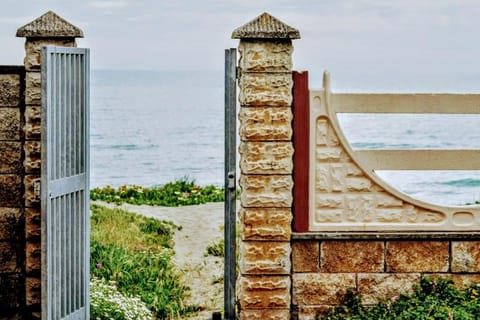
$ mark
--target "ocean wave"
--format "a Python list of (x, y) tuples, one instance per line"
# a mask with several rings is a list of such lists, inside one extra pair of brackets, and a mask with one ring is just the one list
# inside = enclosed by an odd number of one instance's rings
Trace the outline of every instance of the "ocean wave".
[(461, 179), (448, 181), (442, 182), (438, 182), (435, 184), (439, 185), (442, 185), (456, 187), (480, 187), (480, 179), (474, 179), (469, 178), (465, 179)]

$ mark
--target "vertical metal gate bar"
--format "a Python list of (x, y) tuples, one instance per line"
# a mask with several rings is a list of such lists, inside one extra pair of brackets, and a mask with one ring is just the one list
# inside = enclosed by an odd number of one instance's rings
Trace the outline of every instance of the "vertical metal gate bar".
[(236, 319), (235, 310), (236, 264), (236, 49), (227, 49), (225, 52), (225, 209), (225, 226), (224, 230), (225, 244), (225, 265), (224, 288), (224, 315), (226, 320), (232, 320)]
[[(42, 319), (50, 320), (67, 319), (83, 320), (89, 317), (89, 230), (88, 226), (89, 220), (88, 178), (89, 174), (89, 139), (89, 68), (88, 49), (48, 47), (42, 49), (42, 107), (42, 186), (41, 190), (42, 220)], [(85, 177), (73, 188), (58, 188), (58, 182), (77, 176)]]

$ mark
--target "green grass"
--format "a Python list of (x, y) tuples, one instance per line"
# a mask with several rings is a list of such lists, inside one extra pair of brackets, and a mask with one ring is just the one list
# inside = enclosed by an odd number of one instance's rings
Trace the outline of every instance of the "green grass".
[(451, 280), (439, 279), (435, 281), (427, 278), (420, 279), (420, 285), (416, 287), (414, 294), (410, 295), (402, 295), (397, 300), (382, 303), (369, 307), (362, 306), (361, 298), (358, 294), (351, 291), (347, 293), (341, 305), (335, 308), (335, 310), (325, 315), (316, 317), (316, 319), (323, 320), (395, 320), (399, 319), (418, 320), (431, 320), (438, 319), (473, 320), (480, 319), (480, 287), (476, 285), (462, 290), (455, 288)]
[(205, 256), (212, 256), (219, 257), (223, 257), (225, 256), (224, 249), (225, 246), (224, 239), (222, 239), (217, 242), (213, 243), (212, 243), (207, 246)]
[(161, 319), (176, 318), (196, 308), (184, 305), (183, 300), (189, 289), (180, 282), (180, 274), (174, 267), (172, 262), (173, 250), (172, 236), (177, 227), (172, 223), (146, 217), (119, 209), (110, 209), (96, 205), (91, 205), (91, 275), (109, 281), (115, 281), (118, 291), (127, 296), (138, 296), (156, 316)]
[(102, 188), (95, 188), (90, 191), (90, 196), (92, 200), (97, 200), (120, 204), (125, 203), (140, 205), (169, 206), (176, 207), (174, 206), (195, 205), (210, 202), (220, 202), (224, 201), (224, 189), (213, 185), (203, 186), (196, 185), (194, 181), (187, 178), (183, 178), (172, 182), (170, 182), (161, 186), (149, 188), (140, 186), (122, 186), (116, 189), (109, 186)]

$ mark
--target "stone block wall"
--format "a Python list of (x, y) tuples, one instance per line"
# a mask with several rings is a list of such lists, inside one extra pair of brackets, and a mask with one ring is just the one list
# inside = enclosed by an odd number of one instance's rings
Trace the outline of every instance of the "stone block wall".
[(41, 116), (42, 110), (41, 53), (42, 47), (48, 45), (76, 47), (75, 37), (83, 36), (81, 31), (52, 12), (49, 12), (17, 30), (17, 36), (26, 38), (25, 47), (26, 53), (23, 66), (0, 66), (0, 319), (41, 319), (41, 231), (40, 188), (41, 166)]
[[(308, 83), (297, 86), (298, 73), (292, 76), (292, 39), (299, 38), (295, 30), (267, 14), (264, 14), (234, 31), (233, 38), (240, 38), (239, 53), (240, 146), (241, 228), (240, 255), (237, 298), (240, 319), (311, 319), (338, 304), (349, 288), (358, 291), (367, 305), (373, 304), (411, 292), (422, 276), (451, 278), (458, 287), (480, 282), (480, 233), (444, 233), (419, 229), (444, 220), (443, 213), (412, 205), (391, 194), (370, 178), (349, 156), (326, 115), (312, 121), (315, 130), (314, 136), (297, 121), (298, 99), (292, 104), (292, 90), (306, 93), (307, 97), (300, 100), (309, 101)], [(292, 158), (309, 151), (302, 143), (310, 146), (309, 139), (314, 139), (315, 152), (314, 163), (315, 171), (314, 180), (305, 184), (297, 178), (310, 170), (308, 160), (300, 170)], [(338, 224), (346, 219), (355, 223), (391, 223), (393, 227), (375, 232), (363, 232), (350, 228), (338, 229)], [(313, 220), (319, 223), (313, 230), (308, 228), (308, 184), (314, 185), (315, 192)], [(298, 207), (302, 213), (301, 223), (296, 220)], [(404, 226), (401, 233), (395, 229), (397, 225)], [(417, 232), (408, 232), (413, 225)]]
[(397, 240), (393, 239), (376, 241), (354, 240), (293, 240), (292, 245), (292, 298), (294, 307), (297, 311), (299, 319), (315, 319), (315, 315), (339, 303), (341, 299), (348, 289), (353, 289), (361, 293), (364, 304), (373, 304), (396, 297), (401, 293), (409, 293), (422, 276), (451, 278), (459, 288), (472, 284), (480, 282), (480, 241), (430, 240)]
[(24, 263), (25, 259), (24, 248), (24, 233), (25, 217), (23, 201), (23, 185), (24, 171), (23, 167), (24, 155), (23, 149), (24, 145), (23, 139), (24, 109), (24, 88), (25, 70), (23, 66), (0, 66), (0, 311), (0, 319), (4, 316), (19, 318), (21, 311), (24, 306), (25, 270)]
[[(234, 31), (233, 37), (242, 38), (239, 46), (240, 58), (239, 64), (240, 138), (240, 168), (241, 206), (240, 213), (242, 240), (239, 247), (240, 255), (240, 269), (238, 301), (241, 319), (289, 319), (291, 304), (291, 258), (291, 247), (290, 242), (292, 213), (291, 209), (293, 181), (292, 176), (293, 164), (292, 125), (292, 54), (293, 48), (290, 35), (286, 37), (268, 33), (283, 26), (279, 21), (267, 14), (263, 14), (255, 20)], [(274, 23), (274, 29), (256, 29), (255, 25), (268, 25)]]

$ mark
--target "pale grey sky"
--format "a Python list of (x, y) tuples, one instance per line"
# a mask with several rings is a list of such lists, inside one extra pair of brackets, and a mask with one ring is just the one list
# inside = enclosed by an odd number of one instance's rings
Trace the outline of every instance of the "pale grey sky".
[(393, 0), (382, 1), (364, 0), (148, 0), (1, 0), (0, 23), (0, 64), (22, 64), (24, 39), (15, 38), (16, 29), (49, 10), (54, 11), (83, 30), (86, 38), (80, 40), (79, 45), (92, 48), (92, 69), (169, 69), (222, 70), (224, 49), (237, 46), (237, 40), (230, 39), (231, 31), (265, 11), (301, 31), (302, 40), (295, 40), (294, 64), (296, 69), (323, 70), (366, 73), (379, 71), (405, 73), (480, 74), (480, 44), (478, 31), (480, 27), (480, 2), (476, 0)]

